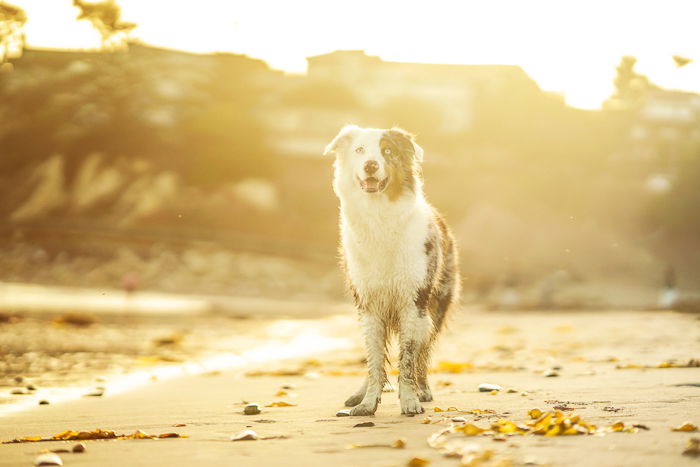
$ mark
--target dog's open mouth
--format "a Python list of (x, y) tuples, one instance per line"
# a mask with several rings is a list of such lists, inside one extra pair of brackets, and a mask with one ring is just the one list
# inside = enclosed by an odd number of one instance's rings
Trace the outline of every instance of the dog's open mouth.
[(388, 176), (381, 181), (374, 177), (369, 177), (363, 180), (358, 177), (359, 184), (363, 191), (370, 193), (380, 192), (383, 191), (387, 184)]

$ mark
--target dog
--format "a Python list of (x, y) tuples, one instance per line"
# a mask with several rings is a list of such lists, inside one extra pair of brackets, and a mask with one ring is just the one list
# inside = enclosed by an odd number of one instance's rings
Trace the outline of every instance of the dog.
[(388, 340), (391, 334), (397, 334), (399, 342), (399, 371), (398, 384), (401, 413), (406, 415), (423, 413), (421, 402), (433, 401), (427, 378), (431, 350), (448, 312), (458, 300), (460, 289), (457, 248), (454, 239), (444, 219), (424, 198), (421, 165), (425, 151), (414, 141), (414, 136), (399, 128), (385, 129), (369, 129), (351, 125), (343, 128), (325, 149), (324, 155), (335, 154), (333, 189), (340, 202), (340, 255), (348, 290), (354, 301), (364, 329), (367, 358), (368, 374), (360, 389), (344, 402), (346, 406), (353, 407), (349, 414), (357, 416), (374, 414), (378, 407), (387, 377), (385, 367)]

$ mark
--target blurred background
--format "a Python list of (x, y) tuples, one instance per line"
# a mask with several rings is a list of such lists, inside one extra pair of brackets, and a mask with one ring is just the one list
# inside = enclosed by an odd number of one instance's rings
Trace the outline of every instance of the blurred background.
[(428, 4), (405, 2), (274, 2), (160, 1), (14, 0), (0, 4), (0, 282), (117, 290), (326, 302), (345, 300), (337, 263), (337, 201), (331, 190), (332, 162), (320, 154), (344, 123), (376, 127), (398, 125), (413, 133), (426, 151), (424, 170), (427, 198), (446, 215), (460, 245), (465, 303), (494, 308), (696, 307), (700, 280), (700, 37), (694, 2), (432, 2)]

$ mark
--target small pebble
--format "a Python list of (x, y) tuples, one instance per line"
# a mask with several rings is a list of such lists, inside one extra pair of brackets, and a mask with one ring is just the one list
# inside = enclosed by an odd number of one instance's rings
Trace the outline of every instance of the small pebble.
[(45, 453), (47, 454), (42, 454), (36, 457), (34, 461), (34, 466), (50, 466), (55, 465), (62, 466), (63, 464), (62, 460), (58, 455), (51, 453)]
[(478, 388), (479, 392), (485, 392), (498, 391), (502, 390), (502, 387), (496, 384), (484, 383), (480, 384), (479, 384)]
[(245, 406), (243, 413), (246, 415), (256, 415), (261, 413), (260, 407), (258, 403), (250, 403)]
[(463, 417), (452, 417), (451, 420), (452, 422), (459, 423), (467, 423), (467, 420)]
[(28, 384), (26, 387), (27, 390), (31, 391), (35, 391), (36, 389), (36, 387), (32, 384)]
[(508, 393), (518, 393), (518, 390), (511, 388), (506, 391)]
[(345, 417), (350, 416), (350, 410), (348, 409), (341, 409), (343, 410), (339, 410), (336, 414), (336, 417)]
[(79, 444), (74, 445), (72, 449), (72, 452), (76, 453), (80, 453), (85, 452), (86, 448), (85, 444), (81, 443), (77, 443)]
[(38, 404), (41, 405), (48, 405), (50, 404), (48, 400), (40, 400)]
[(240, 432), (236, 434), (231, 436), (231, 441), (257, 440), (258, 440), (258, 437), (257, 433), (252, 430), (248, 429)]
[(548, 377), (558, 377), (559, 375), (559, 374), (556, 370), (550, 369), (551, 370), (546, 370), (543, 374), (543, 376)]
[(24, 379), (20, 376), (16, 376), (14, 379), (14, 380), (17, 384), (22, 383)]
[(295, 389), (296, 387), (296, 386), (290, 383), (286, 383), (282, 385), (281, 388), (287, 390)]
[(11, 391), (12, 396), (13, 395), (28, 395), (28, 392), (24, 389), (15, 389)]

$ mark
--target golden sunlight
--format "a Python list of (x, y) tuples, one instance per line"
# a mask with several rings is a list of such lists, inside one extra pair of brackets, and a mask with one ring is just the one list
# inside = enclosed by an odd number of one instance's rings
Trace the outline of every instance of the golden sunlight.
[[(307, 57), (340, 49), (362, 49), (385, 60), (434, 63), (475, 64), (512, 64), (522, 66), (543, 89), (563, 94), (569, 106), (596, 109), (611, 93), (615, 65), (624, 54), (638, 57), (638, 69), (660, 86), (700, 92), (700, 33), (693, 19), (700, 16), (700, 5), (691, 0), (655, 2), (621, 1), (551, 1), (525, 2), (517, 0), (483, 1), (389, 2), (357, 1), (351, 4), (313, 0), (297, 2), (229, 2), (205, 0), (196, 3), (162, 0), (119, 0), (124, 19), (138, 24), (132, 37), (152, 45), (200, 53), (223, 51), (242, 53), (267, 61), (272, 67), (294, 73), (304, 73)], [(65, 48), (97, 48), (100, 43), (98, 35), (86, 21), (76, 21), (77, 10), (69, 0), (16, 0), (15, 4), (27, 10), (29, 20), (26, 27), (28, 45), (32, 47)], [(694, 59), (688, 66), (679, 69), (670, 58), (674, 53)]]

